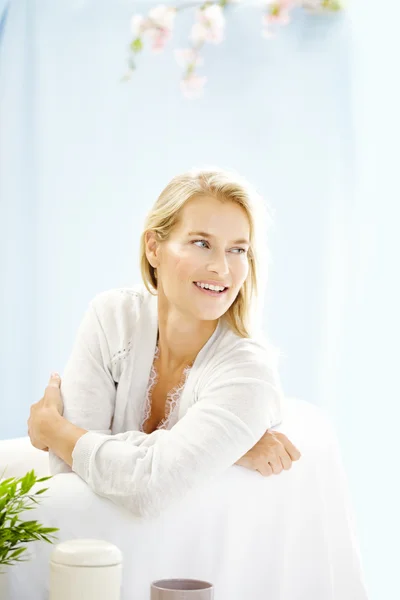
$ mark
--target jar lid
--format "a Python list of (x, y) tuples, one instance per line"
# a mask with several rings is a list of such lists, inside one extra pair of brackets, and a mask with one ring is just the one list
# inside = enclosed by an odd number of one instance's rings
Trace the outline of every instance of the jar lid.
[(118, 547), (104, 540), (90, 539), (85, 539), (75, 539), (59, 543), (54, 549), (51, 555), (52, 562), (65, 565), (78, 566), (110, 566), (122, 563), (122, 552)]

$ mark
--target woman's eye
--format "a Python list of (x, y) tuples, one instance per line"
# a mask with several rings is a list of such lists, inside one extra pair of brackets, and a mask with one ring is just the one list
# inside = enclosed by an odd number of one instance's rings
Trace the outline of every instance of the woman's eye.
[(192, 243), (195, 244), (196, 244), (200, 242), (201, 243), (208, 243), (204, 240), (196, 240)]
[[(237, 254), (242, 254), (246, 253), (246, 250), (242, 248), (235, 248), (232, 250), (238, 250)], [(207, 244), (208, 246), (208, 242), (205, 240), (195, 240), (194, 239), (193, 244), (202, 243)]]

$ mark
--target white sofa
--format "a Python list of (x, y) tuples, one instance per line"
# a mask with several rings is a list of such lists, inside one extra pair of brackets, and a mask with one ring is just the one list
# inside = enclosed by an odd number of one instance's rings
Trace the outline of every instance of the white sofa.
[[(285, 433), (302, 452), (302, 457), (287, 471), (265, 478), (259, 474), (234, 465), (220, 477), (187, 497), (155, 520), (141, 520), (96, 494), (75, 473), (59, 474), (47, 482), (49, 489), (38, 508), (29, 512), (29, 519), (35, 518), (47, 526), (60, 527), (59, 541), (83, 537), (107, 540), (115, 544), (122, 550), (124, 558), (121, 600), (148, 600), (151, 581), (162, 578), (183, 577), (203, 579), (214, 583), (216, 600), (367, 600), (367, 596), (356, 537), (356, 529), (349, 491), (335, 432), (325, 412), (316, 406), (295, 398), (288, 398), (285, 403), (282, 424), (276, 429)], [(29, 543), (29, 561), (7, 568), (7, 600), (47, 600), (49, 560), (52, 546), (43, 542)], [(7, 465), (6, 476), (20, 476), (33, 467), (38, 475), (48, 475), (48, 454), (33, 448), (27, 438), (0, 441), (0, 475)]]

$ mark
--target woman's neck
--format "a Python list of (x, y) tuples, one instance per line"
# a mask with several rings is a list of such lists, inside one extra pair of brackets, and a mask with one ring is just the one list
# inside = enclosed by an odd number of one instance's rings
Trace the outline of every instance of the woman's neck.
[(170, 324), (165, 328), (159, 325), (157, 336), (157, 345), (159, 349), (158, 365), (161, 372), (170, 373), (178, 373), (188, 366), (192, 366), (198, 354), (216, 330), (219, 321), (210, 322), (202, 321), (202, 328), (195, 332), (182, 331), (180, 328), (174, 331)]

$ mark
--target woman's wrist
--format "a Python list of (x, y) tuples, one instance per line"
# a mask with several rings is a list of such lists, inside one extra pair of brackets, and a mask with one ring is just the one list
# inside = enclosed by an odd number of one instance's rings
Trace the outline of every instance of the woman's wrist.
[(61, 458), (65, 462), (72, 467), (72, 453), (77, 442), (87, 431), (71, 423), (57, 412), (58, 413), (46, 422), (44, 433), (44, 442), (52, 452)]

